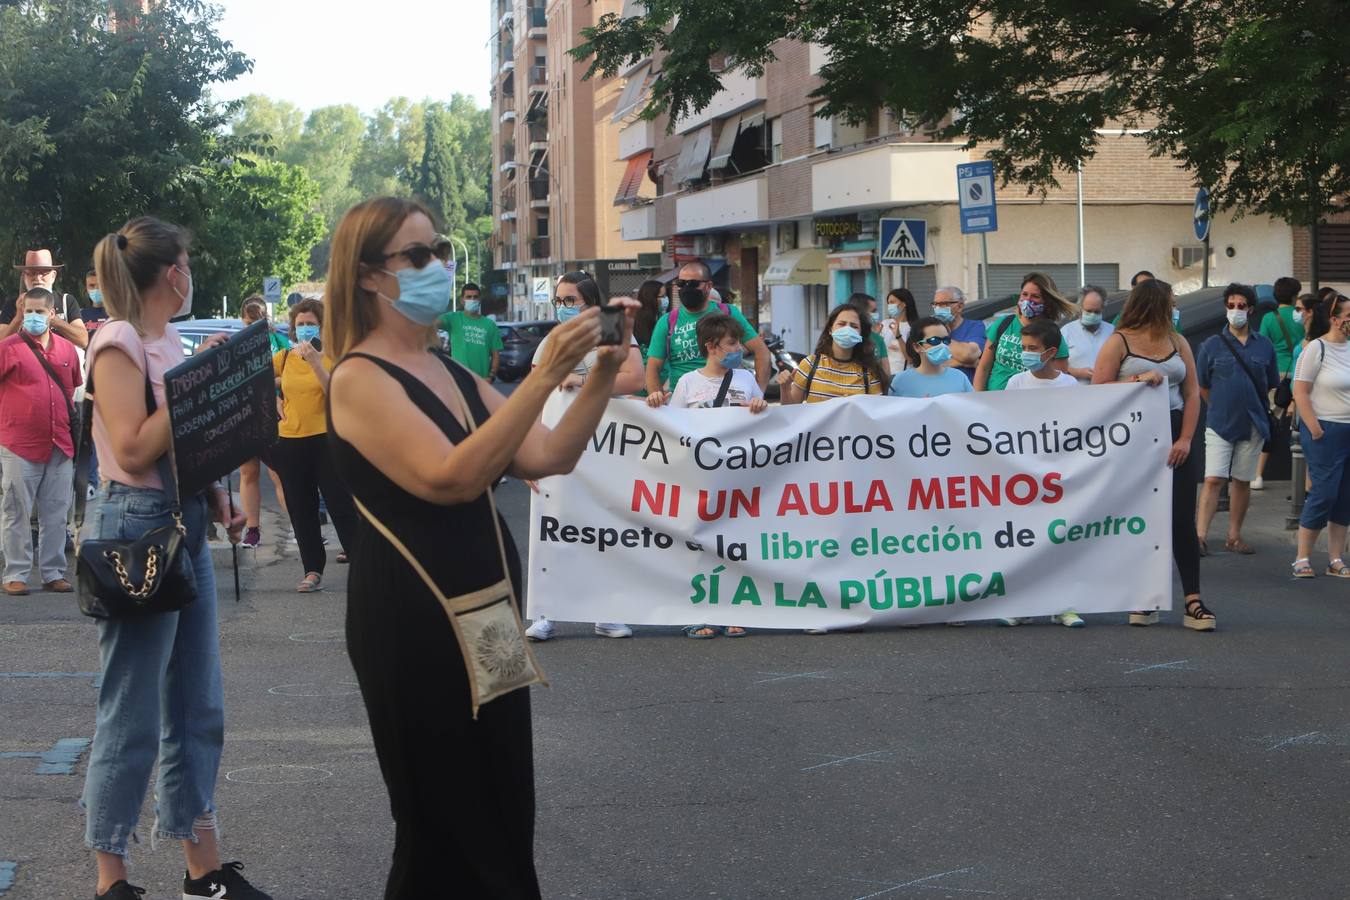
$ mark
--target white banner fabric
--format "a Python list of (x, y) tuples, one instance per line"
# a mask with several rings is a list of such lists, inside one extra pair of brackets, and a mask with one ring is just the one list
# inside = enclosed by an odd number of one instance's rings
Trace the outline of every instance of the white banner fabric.
[(528, 590), (528, 614), (566, 621), (675, 625), (702, 623), (760, 628), (843, 628), (875, 623), (914, 623), (1171, 608), (1171, 472), (1165, 461), (1172, 442), (1165, 390), (1142, 385), (1107, 386), (953, 395), (924, 400), (859, 397), (751, 414), (747, 409), (652, 409), (634, 400), (613, 400), (573, 474), (544, 479), (532, 504)]

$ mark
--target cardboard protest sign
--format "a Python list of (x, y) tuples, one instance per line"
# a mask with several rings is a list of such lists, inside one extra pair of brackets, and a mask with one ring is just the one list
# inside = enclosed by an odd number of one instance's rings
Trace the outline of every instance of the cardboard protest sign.
[(275, 384), (267, 322), (260, 321), (231, 337), (226, 343), (200, 352), (165, 374), (165, 384), (180, 497), (188, 498), (251, 459), (256, 458), (276, 441), (278, 433)]

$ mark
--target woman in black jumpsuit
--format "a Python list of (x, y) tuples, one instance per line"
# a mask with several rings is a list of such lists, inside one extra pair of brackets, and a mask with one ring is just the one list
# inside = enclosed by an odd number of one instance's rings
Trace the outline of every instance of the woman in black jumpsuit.
[[(598, 309), (555, 330), (553, 359), (537, 368), (508, 400), (450, 358), (426, 350), (435, 313), (449, 302), (449, 281), (430, 251), (435, 239), (429, 215), (412, 201), (380, 197), (351, 209), (335, 232), (327, 298), (330, 308), (323, 345), (338, 358), (329, 393), (329, 435), (338, 471), (359, 504), (404, 544), (445, 596), (453, 598), (501, 582), (504, 554), (511, 584), (520, 587), (520, 559), (503, 521), (501, 550), (487, 492), (504, 470), (529, 478), (569, 471), (605, 409), (610, 385), (626, 354), (627, 337), (617, 354), (602, 347), (606, 376), (592, 381), (553, 432), (536, 424), (545, 399), (599, 338)], [(529, 694), (520, 688), (481, 705), (475, 720), (464, 660), (446, 612), (414, 568), (382, 533), (363, 521), (348, 583), (347, 642), (368, 715), (396, 826), (394, 854), (385, 896), (389, 898), (535, 898), (540, 895), (533, 862), (534, 793)]]

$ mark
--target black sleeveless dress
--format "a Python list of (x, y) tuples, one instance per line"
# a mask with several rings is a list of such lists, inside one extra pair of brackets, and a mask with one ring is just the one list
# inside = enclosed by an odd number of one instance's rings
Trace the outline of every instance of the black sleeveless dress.
[[(436, 898), (538, 898), (539, 891), (533, 859), (534, 791), (529, 690), (518, 690), (485, 704), (473, 721), (466, 668), (445, 611), (396, 548), (363, 521), (349, 574), (346, 642), (365, 703), (396, 826), (395, 847), (385, 897), (389, 900)], [(448, 597), (488, 587), (504, 577), (487, 494), (469, 503), (444, 507), (417, 498), (396, 485), (331, 428), (328, 433), (339, 475), (355, 497), (405, 543)], [(441, 400), (410, 372), (374, 356), (352, 353), (373, 362), (394, 378), (415, 404), (457, 445), (468, 436)], [(437, 353), (456, 380), (476, 424), (489, 418), (472, 375), (445, 356)], [(520, 596), (520, 560), (504, 520), (501, 524), (512, 582)]]

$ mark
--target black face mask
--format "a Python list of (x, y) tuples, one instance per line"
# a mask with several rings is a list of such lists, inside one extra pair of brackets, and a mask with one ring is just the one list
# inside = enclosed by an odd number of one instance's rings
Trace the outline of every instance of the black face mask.
[(691, 311), (704, 305), (706, 299), (702, 290), (697, 287), (683, 287), (679, 289), (679, 299), (683, 306)]

